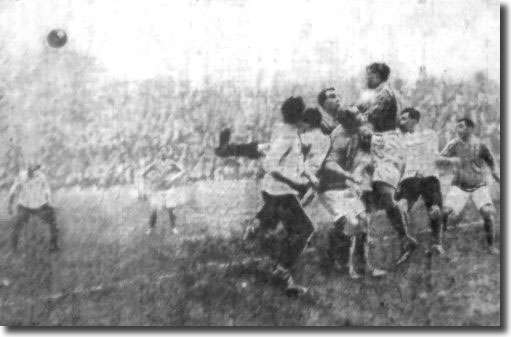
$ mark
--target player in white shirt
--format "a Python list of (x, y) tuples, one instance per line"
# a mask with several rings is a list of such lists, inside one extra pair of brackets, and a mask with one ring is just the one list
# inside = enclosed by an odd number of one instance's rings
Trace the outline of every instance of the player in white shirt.
[(431, 156), (438, 156), (438, 136), (431, 130), (427, 130), (417, 131), (416, 127), (420, 120), (420, 111), (410, 107), (403, 110), (400, 116), (399, 127), (403, 134), (402, 137), (405, 147), (405, 166), (404, 173), (398, 186), (396, 197), (397, 200), (406, 200), (407, 206), (407, 218), (416, 201), (422, 196), (428, 213), (430, 225), (432, 232), (431, 251), (440, 255), (446, 254), (442, 246), (443, 220), (442, 212), (443, 202), (438, 170), (436, 168), (435, 160), (431, 160)]
[(59, 248), (57, 243), (58, 233), (55, 211), (52, 205), (51, 190), (46, 177), (40, 170), (40, 165), (33, 158), (28, 164), (26, 170), (21, 171), (10, 190), (8, 200), (8, 212), (11, 217), (14, 213), (13, 207), (16, 203), (16, 212), (14, 220), (14, 228), (12, 236), (12, 246), (14, 250), (17, 250), (19, 235), (23, 227), (29, 220), (31, 216), (36, 216), (49, 225), (51, 237), (50, 242), (50, 252), (56, 252)]

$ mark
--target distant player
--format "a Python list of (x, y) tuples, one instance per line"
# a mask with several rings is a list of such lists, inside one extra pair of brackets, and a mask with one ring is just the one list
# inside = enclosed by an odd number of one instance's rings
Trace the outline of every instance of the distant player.
[[(427, 129), (422, 132), (416, 130), (416, 127), (420, 120), (420, 112), (413, 108), (406, 108), (401, 113), (399, 126), (403, 134), (405, 146), (405, 169), (403, 177), (399, 184), (396, 196), (396, 200), (406, 200), (408, 216), (413, 206), (422, 195), (429, 217), (429, 222), (432, 232), (431, 251), (440, 255), (445, 254), (442, 244), (443, 222), (442, 209), (443, 205), (442, 194), (438, 171), (435, 166), (435, 162), (432, 156), (438, 156), (438, 151), (437, 142), (438, 136), (432, 131), (427, 134)], [(421, 159), (425, 157), (432, 162), (428, 163)]]
[(361, 102), (358, 106), (359, 110), (367, 117), (368, 125), (372, 128), (371, 151), (374, 167), (371, 198), (371, 210), (383, 209), (401, 239), (401, 255), (397, 262), (399, 264), (407, 260), (410, 254), (417, 246), (417, 242), (408, 232), (408, 223), (406, 213), (399, 205), (395, 199), (395, 192), (400, 180), (404, 163), (403, 150), (399, 133), (396, 129), (398, 104), (394, 93), (387, 82), (391, 69), (384, 63), (373, 63), (368, 66), (366, 70), (367, 85), (371, 94), (365, 102)]
[(259, 226), (262, 230), (274, 229), (281, 221), (287, 234), (273, 272), (274, 276), (285, 282), (285, 289), (288, 294), (302, 294), (308, 290), (296, 284), (291, 274), (291, 270), (304, 249), (314, 230), (312, 222), (302, 207), (299, 198), (300, 194), (312, 181), (304, 177), (304, 163), (301, 143), (299, 133), (303, 126), (303, 117), (305, 106), (301, 97), (291, 97), (284, 102), (281, 108), (283, 122), (275, 124), (272, 131), (270, 146), (264, 162), (265, 174), (262, 183), (262, 194), (264, 203), (257, 215)]
[(461, 118), (457, 124), (456, 129), (458, 137), (447, 144), (441, 153), (441, 158), (438, 162), (447, 162), (452, 164), (456, 167), (452, 185), (447, 195), (444, 210), (446, 215), (451, 217), (459, 215), (469, 200), (471, 199), (480, 213), (484, 221), (489, 254), (499, 254), (499, 250), (494, 246), (495, 232), (494, 206), (489, 191), (485, 177), (484, 168), (485, 163), (490, 168), (493, 178), (500, 183), (500, 178), (496, 170), (494, 159), (488, 147), (472, 134), (476, 124), (469, 118)]
[(162, 153), (160, 158), (151, 163), (144, 168), (141, 175), (142, 181), (142, 186), (139, 186), (139, 192), (142, 197), (147, 199), (150, 205), (151, 211), (148, 223), (149, 227), (147, 233), (149, 234), (153, 232), (155, 228), (157, 220), (157, 214), (159, 210), (164, 210), (167, 212), (172, 233), (177, 234), (175, 208), (186, 202), (186, 196), (183, 196), (183, 191), (178, 191), (174, 188), (177, 181), (184, 176), (185, 170), (176, 162), (169, 159)]
[(51, 190), (46, 177), (40, 170), (40, 166), (35, 159), (31, 159), (28, 164), (26, 170), (22, 170), (10, 190), (8, 198), (8, 211), (9, 215), (14, 215), (13, 206), (16, 199), (16, 212), (14, 220), (14, 228), (12, 236), (12, 248), (17, 251), (19, 236), (22, 229), (29, 220), (31, 216), (37, 216), (41, 220), (49, 225), (51, 238), (50, 241), (50, 252), (56, 252), (59, 248), (57, 243), (58, 239), (58, 232), (55, 211), (52, 205), (52, 199)]

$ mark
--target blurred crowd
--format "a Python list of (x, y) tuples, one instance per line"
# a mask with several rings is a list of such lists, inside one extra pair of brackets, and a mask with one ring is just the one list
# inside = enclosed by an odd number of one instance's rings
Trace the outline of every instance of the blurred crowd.
[[(277, 120), (280, 103), (289, 95), (303, 95), (309, 105), (315, 104), (316, 95), (325, 84), (317, 83), (293, 88), (281, 87), (258, 89), (237, 86), (233, 83), (226, 83), (221, 86), (212, 85), (201, 90), (192, 90), (184, 84), (177, 84), (164, 79), (150, 81), (136, 85), (125, 83), (104, 85), (99, 94), (77, 95), (70, 104), (61, 104), (38, 117), (36, 151), (54, 189), (69, 186), (95, 186), (103, 188), (133, 183), (145, 166), (162, 156), (178, 162), (187, 172), (184, 181), (234, 179), (255, 177), (261, 174), (260, 162), (243, 159), (221, 159), (214, 156), (213, 148), (217, 145), (219, 131), (225, 127), (232, 127), (234, 142), (269, 141), (271, 125)], [(403, 107), (414, 106), (422, 113), (422, 125), (438, 131), (441, 147), (454, 136), (455, 119), (469, 115), (477, 124), (476, 132), (500, 159), (500, 86), (479, 73), (470, 80), (455, 82), (422, 75), (417, 81), (410, 83), (395, 78), (392, 83)], [(8, 188), (22, 165), (25, 138), (16, 136), (16, 125), (10, 125), (11, 135), (3, 149), (0, 182), (2, 188)], [(345, 103), (350, 104), (360, 93), (358, 82), (352, 79), (335, 85), (341, 93), (345, 92)], [(66, 111), (70, 105), (74, 112)]]

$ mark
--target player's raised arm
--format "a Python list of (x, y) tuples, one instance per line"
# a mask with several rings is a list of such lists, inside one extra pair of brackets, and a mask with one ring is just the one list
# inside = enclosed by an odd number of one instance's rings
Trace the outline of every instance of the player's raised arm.
[(142, 178), (146, 178), (147, 174), (148, 174), (152, 171), (156, 169), (157, 169), (158, 165), (158, 161), (156, 160), (154, 160), (150, 162), (143, 168), (141, 175)]
[(13, 214), (13, 210), (12, 208), (14, 201), (16, 198), (20, 190), (21, 186), (21, 182), (20, 177), (17, 177), (14, 182), (10, 190), (9, 189), (8, 200), (8, 204), (7, 208), (8, 210), (8, 214), (11, 215)]
[(260, 143), (256, 142), (246, 143), (230, 143), (231, 130), (228, 127), (220, 132), (219, 141), (219, 146), (215, 150), (215, 154), (220, 157), (245, 157), (251, 159), (257, 159), (262, 157), (268, 149), (269, 145), (268, 143)]

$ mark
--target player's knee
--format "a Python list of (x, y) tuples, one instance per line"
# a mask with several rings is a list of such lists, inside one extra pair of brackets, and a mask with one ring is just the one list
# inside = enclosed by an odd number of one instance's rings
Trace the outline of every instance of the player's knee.
[(409, 207), (409, 204), (407, 200), (406, 199), (402, 199), (397, 202), (397, 203), (402, 212), (407, 212)]
[(380, 198), (379, 202), (383, 209), (388, 210), (390, 210), (397, 207), (400, 208), (399, 204), (395, 201), (391, 193), (382, 193), (384, 194), (380, 194)]
[(440, 207), (437, 205), (433, 205), (430, 209), (428, 213), (429, 213), (429, 215), (430, 219), (435, 220), (440, 219), (442, 215), (442, 211)]
[(480, 209), (480, 213), (484, 220), (485, 219), (489, 219), (494, 215), (494, 211), (491, 205), (485, 205)]
[(329, 232), (329, 236), (342, 236), (346, 227), (347, 223), (346, 217), (342, 217), (334, 222), (332, 227), (330, 228)]
[(454, 210), (450, 207), (443, 207), (442, 212), (443, 216), (445, 217), (449, 217), (454, 215)]

